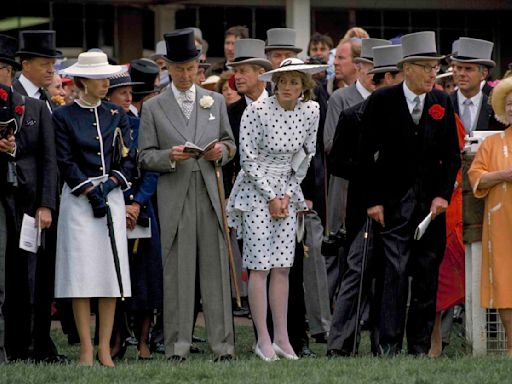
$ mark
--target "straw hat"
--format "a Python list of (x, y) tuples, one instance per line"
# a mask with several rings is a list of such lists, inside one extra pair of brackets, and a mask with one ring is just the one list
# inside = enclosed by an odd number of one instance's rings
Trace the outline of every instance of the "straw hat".
[(505, 111), (505, 100), (512, 91), (512, 78), (508, 78), (503, 80), (493, 89), (491, 97), (492, 107), (494, 111), (497, 120), (507, 125), (512, 123), (507, 115)]
[(329, 65), (315, 64), (306, 64), (301, 60), (297, 58), (289, 58), (282, 61), (279, 67), (275, 69), (260, 75), (259, 78), (262, 81), (271, 81), (273, 74), (278, 73), (292, 71), (297, 71), (310, 74), (313, 74), (321, 72), (327, 69)]
[(104, 79), (109, 78), (118, 73), (125, 71), (124, 66), (108, 64), (108, 59), (106, 54), (102, 52), (84, 52), (79, 55), (76, 63), (60, 71), (60, 74), (72, 77), (79, 77), (91, 79)]

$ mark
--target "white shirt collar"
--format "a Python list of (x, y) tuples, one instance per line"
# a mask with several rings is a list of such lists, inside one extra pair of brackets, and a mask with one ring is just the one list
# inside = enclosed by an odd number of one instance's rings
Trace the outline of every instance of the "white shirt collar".
[(254, 100), (250, 99), (247, 95), (244, 95), (246, 102), (247, 106), (251, 105), (254, 101), (259, 101), (269, 97), (268, 91), (265, 88), (263, 91), (257, 99), (258, 100)]
[[(473, 102), (472, 106), (474, 106), (479, 107), (480, 105), (483, 93), (484, 92), (480, 91), (474, 96), (470, 98), (469, 99)], [(459, 88), (459, 90), (457, 90), (457, 98), (459, 106), (459, 110), (461, 111), (462, 110), (463, 102), (467, 99), (462, 93)]]
[(23, 87), (27, 93), (28, 97), (30, 97), (38, 99), (40, 98), (40, 93), (39, 88), (41, 88), (37, 86), (31, 81), (22, 74), (21, 74), (19, 78), (19, 80)]
[[(174, 95), (176, 99), (181, 101), (181, 93), (183, 93), (183, 91), (178, 90), (176, 86), (175, 86), (173, 82), (171, 82), (171, 88)], [(195, 101), (195, 97), (196, 91), (195, 84), (194, 84), (186, 91), (191, 91), (192, 93), (193, 100)]]
[(357, 90), (365, 100), (371, 95), (371, 92), (366, 89), (360, 82), (358, 79), (355, 84)]
[(409, 108), (409, 112), (412, 113), (413, 108), (414, 110), (415, 103), (414, 99), (418, 96), (420, 100), (420, 108), (423, 109), (426, 93), (420, 94), (422, 95), (417, 95), (409, 89), (409, 88), (406, 83), (406, 81), (403, 81), (403, 89), (406, 100)]
[(130, 104), (129, 109), (132, 113), (133, 114), (137, 117), (139, 117), (139, 114), (137, 108), (132, 104)]

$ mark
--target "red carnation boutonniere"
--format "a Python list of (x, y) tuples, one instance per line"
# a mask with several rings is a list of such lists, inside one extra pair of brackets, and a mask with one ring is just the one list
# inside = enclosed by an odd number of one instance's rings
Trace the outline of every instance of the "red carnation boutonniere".
[(3, 89), (0, 89), (0, 97), (2, 100), (7, 101), (8, 97), (8, 93)]
[(445, 113), (445, 108), (438, 104), (435, 104), (431, 106), (428, 112), (431, 117), (435, 120), (440, 120), (444, 117)]
[(22, 114), (23, 116), (24, 110), (24, 106), (22, 105), (17, 105), (14, 110), (15, 113), (21, 116)]

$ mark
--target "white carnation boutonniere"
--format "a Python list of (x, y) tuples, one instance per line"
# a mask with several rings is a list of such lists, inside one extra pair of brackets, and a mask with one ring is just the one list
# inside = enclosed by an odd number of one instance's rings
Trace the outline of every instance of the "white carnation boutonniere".
[(214, 103), (214, 98), (208, 95), (204, 95), (199, 101), (200, 106), (205, 109), (208, 109), (212, 107)]

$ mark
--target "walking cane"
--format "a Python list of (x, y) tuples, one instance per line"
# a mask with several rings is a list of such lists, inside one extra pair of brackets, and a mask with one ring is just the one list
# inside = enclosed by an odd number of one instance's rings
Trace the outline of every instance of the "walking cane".
[(108, 201), (105, 195), (105, 201), (107, 208), (107, 215), (106, 213), (108, 232), (109, 236), (113, 255), (115, 270), (119, 286), (121, 298), (122, 302), (125, 300), (124, 296), (124, 292), (121, 273), (120, 269), (120, 265), (117, 247), (114, 230), (112, 214), (110, 208)]
[(355, 355), (357, 350), (357, 340), (359, 332), (360, 322), (360, 314), (362, 297), (364, 274), (366, 269), (366, 265), (368, 250), (368, 245), (371, 228), (372, 220), (371, 218), (367, 217), (364, 228), (363, 241), (363, 251), (361, 263), (360, 278), (358, 296), (356, 310), (355, 327), (353, 347), (352, 354)]
[(215, 172), (217, 181), (217, 185), (218, 193), (220, 201), (223, 223), (225, 234), (225, 239), (227, 246), (230, 268), (230, 273), (234, 288), (235, 292), (237, 306), (241, 308), (240, 292), (237, 279), (236, 272), (234, 257), (230, 239), (228, 223), (225, 208), (225, 199), (222, 184), (221, 168), (220, 165), (215, 165)]

